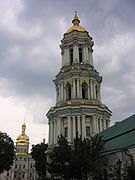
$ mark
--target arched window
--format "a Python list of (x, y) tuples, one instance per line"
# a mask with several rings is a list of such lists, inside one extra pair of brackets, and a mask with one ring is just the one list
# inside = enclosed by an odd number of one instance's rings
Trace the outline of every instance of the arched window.
[(82, 84), (82, 98), (84, 99), (88, 99), (88, 86), (86, 82), (85, 82), (83, 83)]
[(90, 126), (86, 126), (86, 136), (89, 137), (90, 137)]
[(82, 47), (79, 47), (79, 62), (82, 63)]
[(73, 48), (71, 46), (70, 51), (70, 63), (72, 66), (73, 60)]
[(68, 128), (66, 126), (64, 129), (64, 135), (66, 139), (68, 135)]
[(70, 100), (71, 98), (71, 84), (67, 83), (66, 88), (66, 100)]

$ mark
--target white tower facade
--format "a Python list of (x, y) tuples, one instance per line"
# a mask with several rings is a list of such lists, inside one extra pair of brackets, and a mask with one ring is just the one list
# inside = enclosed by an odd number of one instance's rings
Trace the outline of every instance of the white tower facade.
[(72, 143), (77, 133), (83, 138), (88, 138), (94, 134), (102, 131), (109, 127), (110, 123), (111, 112), (106, 105), (102, 104), (101, 99), (101, 93), (100, 93), (102, 78), (99, 74), (94, 67), (93, 60), (93, 43), (92, 39), (89, 35), (85, 28), (79, 25), (80, 21), (76, 13), (72, 22), (73, 26), (65, 33), (60, 45), (62, 58), (62, 66), (54, 81), (56, 88), (56, 105), (49, 110), (47, 114), (49, 121), (49, 146), (57, 144), (57, 138), (60, 134), (64, 135), (67, 139), (69, 143)]
[(0, 175), (0, 180), (36, 180), (38, 177), (37, 170), (36, 172), (35, 166), (35, 162), (33, 158), (32, 160), (31, 154), (28, 153), (29, 145), (29, 138), (26, 134), (25, 132), (26, 126), (24, 122), (22, 126), (22, 131), (20, 135), (17, 137), (16, 142), (16, 155), (15, 155), (13, 164), (9, 170), (10, 171), (5, 171), (1, 174)]

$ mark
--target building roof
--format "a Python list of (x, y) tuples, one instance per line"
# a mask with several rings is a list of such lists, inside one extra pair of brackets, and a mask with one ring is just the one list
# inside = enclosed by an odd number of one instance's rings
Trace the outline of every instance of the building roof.
[(73, 21), (72, 19), (73, 26), (68, 29), (66, 33), (69, 33), (73, 31), (85, 32), (86, 31), (85, 28), (79, 25), (80, 21), (76, 13), (75, 14)]
[(100, 136), (101, 134), (106, 143), (105, 144), (105, 148), (104, 153), (107, 154), (113, 153), (121, 150), (130, 148), (135, 147), (135, 114), (120, 122), (118, 122), (113, 126), (100, 133)]
[(23, 123), (22, 128), (22, 133), (18, 136), (16, 140), (17, 140), (17, 145), (28, 145), (29, 143), (29, 138), (25, 133), (26, 126), (25, 123)]

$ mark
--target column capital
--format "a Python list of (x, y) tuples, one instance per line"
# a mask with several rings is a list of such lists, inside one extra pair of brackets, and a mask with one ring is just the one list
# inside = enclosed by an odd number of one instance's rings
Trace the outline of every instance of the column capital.
[(83, 118), (85, 118), (87, 116), (83, 114), (82, 117)]

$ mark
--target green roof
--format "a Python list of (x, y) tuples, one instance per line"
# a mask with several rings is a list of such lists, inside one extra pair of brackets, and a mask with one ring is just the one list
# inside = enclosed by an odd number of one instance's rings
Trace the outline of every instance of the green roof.
[(135, 115), (133, 115), (128, 118), (120, 122), (118, 122), (113, 126), (100, 133), (100, 136), (101, 134), (104, 141), (105, 139), (105, 148), (104, 152), (105, 154), (114, 153), (114, 152), (122, 150), (122, 149), (126, 149), (130, 147), (130, 148), (135, 147)]

